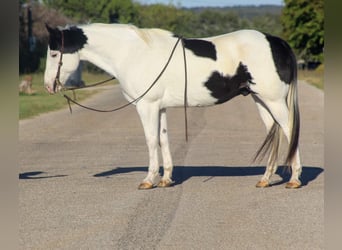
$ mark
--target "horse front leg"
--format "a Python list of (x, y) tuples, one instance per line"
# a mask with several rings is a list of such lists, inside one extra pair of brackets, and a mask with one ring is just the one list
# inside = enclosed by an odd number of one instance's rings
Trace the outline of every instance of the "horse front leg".
[(148, 173), (146, 177), (138, 187), (140, 189), (150, 189), (154, 187), (156, 177), (159, 175), (158, 147), (159, 139), (159, 117), (160, 109), (158, 103), (148, 103), (141, 100), (137, 105), (137, 110), (139, 114), (143, 127), (144, 131), (149, 154), (149, 162)]
[(162, 178), (158, 185), (158, 187), (169, 187), (173, 184), (172, 177), (173, 166), (172, 159), (169, 146), (169, 142), (168, 138), (167, 127), (166, 110), (162, 109), (160, 113), (160, 145), (163, 159), (163, 163), (164, 173)]

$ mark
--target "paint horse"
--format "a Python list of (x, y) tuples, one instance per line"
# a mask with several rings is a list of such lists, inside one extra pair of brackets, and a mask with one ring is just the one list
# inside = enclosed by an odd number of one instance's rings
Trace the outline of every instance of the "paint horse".
[[(52, 28), (47, 25), (49, 33), (49, 42), (44, 80), (46, 89), (51, 93), (57, 92), (61, 86), (56, 86), (56, 72), (59, 71), (59, 80), (63, 85), (77, 69), (81, 60), (89, 61), (118, 79), (124, 97), (135, 105), (143, 126), (149, 153), (149, 163), (147, 176), (139, 186), (139, 189), (149, 189), (155, 186), (162, 187), (173, 186), (172, 176), (173, 166), (167, 131), (166, 107), (184, 106), (184, 78), (186, 65), (187, 88), (186, 101), (187, 106), (208, 106), (223, 103), (239, 95), (252, 95), (267, 131), (267, 136), (257, 153), (258, 157), (269, 153), (269, 157), (264, 175), (256, 185), (258, 187), (266, 187), (270, 185), (270, 177), (277, 169), (280, 139), (283, 133), (289, 142), (288, 151), (285, 164), (291, 166), (292, 173), (286, 188), (297, 188), (301, 186), (300, 177), (302, 167), (298, 149), (300, 124), (297, 91), (297, 74), (296, 59), (289, 45), (280, 38), (253, 30), (243, 30), (212, 37), (196, 39), (180, 38), (171, 32), (160, 29), (140, 29), (133, 25), (115, 24), (88, 24), (58, 28)], [(160, 146), (163, 159), (164, 174), (158, 184), (155, 179), (159, 175), (158, 146)], [(156, 83), (142, 98), (137, 98), (147, 90), (159, 74), (169, 58), (170, 62)], [(61, 53), (63, 58), (60, 63)], [(186, 59), (185, 65), (183, 52)], [(181, 39), (182, 43), (176, 43)], [(174, 52), (171, 57), (172, 48)]]

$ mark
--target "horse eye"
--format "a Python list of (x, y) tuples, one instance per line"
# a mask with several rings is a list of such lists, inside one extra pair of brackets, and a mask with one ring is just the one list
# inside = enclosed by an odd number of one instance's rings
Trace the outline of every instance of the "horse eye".
[(57, 55), (57, 53), (53, 53), (55, 54), (51, 54), (51, 57), (56, 57)]

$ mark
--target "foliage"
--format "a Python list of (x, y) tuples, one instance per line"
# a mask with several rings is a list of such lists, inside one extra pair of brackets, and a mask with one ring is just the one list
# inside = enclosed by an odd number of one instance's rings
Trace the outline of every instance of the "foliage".
[(280, 35), (281, 28), (280, 21), (280, 15), (266, 12), (258, 13), (255, 7), (245, 7), (249, 14), (244, 17), (240, 16), (244, 8), (206, 8), (180, 9), (173, 5), (167, 5), (155, 4), (151, 5), (137, 7), (137, 14), (134, 23), (135, 24), (140, 27), (156, 27), (166, 29), (185, 37), (204, 37), (217, 35), (234, 31), (239, 29), (252, 28), (277, 35)]
[(267, 15), (262, 15), (254, 17), (250, 28), (258, 30), (264, 32), (281, 37), (282, 35), (282, 28), (280, 20), (280, 16), (275, 15), (271, 14), (265, 14)]
[(177, 9), (174, 5), (168, 5), (157, 4), (149, 6), (139, 6), (136, 19), (134, 20), (134, 24), (140, 27), (149, 28), (159, 28), (173, 31), (175, 32), (188, 17), (190, 19), (186, 21), (190, 21), (191, 16), (187, 16), (185, 11)]
[(197, 18), (197, 25), (196, 30), (198, 31), (198, 35), (202, 37), (205, 36), (210, 36), (219, 35), (219, 34), (231, 32), (240, 28), (241, 27), (239, 18), (238, 17), (234, 12), (228, 12), (226, 13), (222, 12), (218, 12), (209, 9), (202, 12), (201, 12)]
[(235, 13), (210, 10), (210, 9), (196, 13), (185, 9), (180, 9), (175, 6), (171, 5), (153, 4), (155, 5), (143, 6), (139, 6), (135, 24), (140, 27), (149, 28), (160, 28), (172, 31), (176, 34), (186, 37), (201, 37), (217, 35), (235, 30), (241, 27), (239, 18)]
[(94, 22), (115, 23), (119, 22), (124, 23), (132, 22), (136, 11), (135, 6), (131, 0), (93, 0), (95, 1), (87, 0), (45, 0), (43, 1), (47, 6), (55, 8), (59, 10), (67, 16), (70, 17), (79, 22), (87, 22), (89, 21)]
[(284, 31), (284, 36), (290, 44), (304, 60), (309, 61), (309, 60), (323, 62), (324, 33), (324, 4), (323, 0), (285, 0), (285, 8), (283, 9), (282, 18), (281, 18)]

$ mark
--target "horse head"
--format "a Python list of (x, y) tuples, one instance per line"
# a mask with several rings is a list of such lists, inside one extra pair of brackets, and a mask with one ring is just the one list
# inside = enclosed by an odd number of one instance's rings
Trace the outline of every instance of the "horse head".
[(55, 93), (64, 86), (74, 85), (81, 82), (81, 73), (80, 75), (81, 68), (79, 52), (87, 42), (87, 38), (81, 29), (75, 26), (62, 29), (56, 28), (52, 28), (46, 25), (46, 27), (49, 33), (49, 42), (47, 52), (45, 73), (44, 74), (44, 83), (45, 87), (49, 93)]

